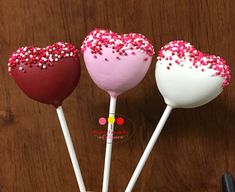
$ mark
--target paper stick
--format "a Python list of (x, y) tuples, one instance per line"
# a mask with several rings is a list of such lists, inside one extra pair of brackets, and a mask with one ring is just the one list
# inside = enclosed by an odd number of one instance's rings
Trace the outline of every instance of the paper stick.
[(67, 146), (72, 163), (75, 174), (80, 191), (81, 192), (86, 192), (86, 191), (83, 179), (81, 173), (77, 158), (75, 151), (70, 134), (66, 120), (64, 115), (63, 110), (61, 106), (60, 106), (56, 109), (61, 126), (64, 136)]
[[(109, 183), (109, 179), (110, 171), (111, 161), (112, 147), (113, 139), (114, 123), (111, 123), (109, 120), (107, 133), (106, 146), (105, 159), (104, 168), (103, 183), (102, 192), (108, 192)], [(110, 97), (110, 103), (109, 114), (109, 118), (115, 118), (116, 102), (116, 98), (112, 97)]]
[(160, 134), (160, 133), (164, 126), (173, 108), (169, 106), (167, 106), (156, 128), (145, 150), (135, 170), (133, 174), (125, 191), (126, 192), (131, 192), (142, 170), (153, 148)]

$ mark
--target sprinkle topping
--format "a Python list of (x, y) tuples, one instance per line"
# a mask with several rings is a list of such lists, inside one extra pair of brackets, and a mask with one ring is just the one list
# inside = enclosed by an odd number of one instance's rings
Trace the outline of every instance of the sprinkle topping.
[(109, 30), (104, 30), (96, 29), (92, 31), (91, 31), (87, 37), (85, 39), (82, 44), (81, 50), (83, 54), (87, 49), (88, 48), (90, 48), (91, 53), (94, 54), (94, 58), (97, 58), (98, 56), (103, 54), (102, 50), (105, 48), (111, 48), (113, 49), (112, 53), (118, 53), (117, 57), (115, 58), (120, 59), (119, 55), (120, 56), (128, 56), (127, 50), (132, 50), (131, 55), (135, 55), (135, 51), (144, 52), (149, 56), (153, 56), (154, 54), (154, 48), (147, 38), (140, 34), (131, 33), (122, 35), (119, 35)]
[[(46, 69), (53, 66), (53, 63), (59, 61), (59, 59), (71, 57), (78, 57), (78, 50), (71, 44), (62, 42), (58, 42), (54, 44), (46, 47), (47, 48), (26, 47), (22, 47), (20, 48), (10, 56), (8, 64), (8, 71), (11, 72), (13, 68), (18, 68), (21, 72), (26, 72), (25, 68), (27, 67), (25, 66), (32, 67), (36, 66), (42, 69)], [(24, 64), (24, 66), (21, 65)]]
[(169, 43), (162, 47), (158, 54), (157, 60), (160, 61), (167, 61), (168, 65), (166, 66), (169, 71), (172, 66), (172, 64), (176, 64), (182, 66), (184, 66), (184, 62), (188, 61), (191, 65), (190, 68), (200, 68), (200, 71), (203, 72), (207, 70), (213, 70), (215, 71), (213, 75), (220, 76), (224, 78), (223, 87), (228, 86), (231, 78), (229, 66), (227, 64), (225, 60), (218, 56), (211, 55), (200, 52), (202, 51), (197, 50), (189, 43), (185, 41), (179, 40), (175, 41), (173, 41)]

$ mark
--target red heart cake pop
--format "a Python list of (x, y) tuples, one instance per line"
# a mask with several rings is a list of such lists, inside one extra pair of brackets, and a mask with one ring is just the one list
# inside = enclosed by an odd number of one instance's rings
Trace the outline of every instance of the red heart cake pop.
[(20, 48), (15, 52), (11, 56), (9, 60), (8, 67), (9, 72), (17, 84), (22, 90), (24, 93), (33, 99), (46, 104), (52, 104), (56, 107), (60, 106), (63, 100), (73, 91), (77, 84), (79, 80), (80, 74), (80, 65), (79, 61), (78, 50), (72, 45), (68, 43), (59, 42), (45, 48), (25, 47)]
[(78, 162), (66, 120), (61, 105), (63, 101), (75, 88), (79, 80), (80, 74), (80, 67), (78, 51), (74, 46), (68, 43), (59, 42), (45, 48), (25, 47), (20, 48), (10, 56), (8, 67), (9, 72), (17, 84), (22, 90), (27, 95), (33, 99), (46, 104), (51, 104), (55, 106), (64, 136), (72, 163), (78, 184), (81, 192), (86, 192), (85, 186), (83, 180)]

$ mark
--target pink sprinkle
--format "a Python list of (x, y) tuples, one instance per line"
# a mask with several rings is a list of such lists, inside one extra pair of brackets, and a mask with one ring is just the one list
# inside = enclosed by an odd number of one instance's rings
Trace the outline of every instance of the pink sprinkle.
[(229, 66), (227, 65), (226, 61), (221, 58), (217, 56), (206, 54), (201, 52), (197, 50), (189, 43), (185, 41), (180, 40), (174, 41), (173, 41), (169, 43), (162, 47), (158, 54), (157, 60), (162, 61), (166, 61), (170, 58), (171, 59), (173, 64), (176, 63), (174, 64), (180, 65), (180, 63), (184, 63), (187, 58), (192, 65), (192, 67), (193, 67), (197, 68), (202, 66), (207, 68), (200, 69), (203, 73), (205, 70), (213, 70), (215, 71), (215, 75), (219, 75), (224, 78), (223, 87), (228, 86), (231, 78)]
[[(82, 53), (88, 48), (90, 49), (92, 54), (102, 54), (102, 47), (106, 47), (105, 48), (109, 47), (113, 49), (120, 54), (127, 56), (127, 53), (125, 52), (126, 48), (133, 50), (140, 51), (144, 51), (147, 55), (152, 56), (154, 55), (154, 48), (147, 38), (140, 34), (131, 33), (122, 35), (118, 35), (118, 34), (108, 30), (96, 29), (92, 31), (91, 31), (84, 41), (83, 41), (81, 49)], [(132, 54), (134, 53), (133, 51)]]
[(23, 47), (19, 48), (16, 52), (13, 52), (9, 59), (8, 65), (9, 69), (9, 73), (10, 72), (19, 65), (21, 64), (26, 66), (23, 71), (26, 72), (27, 67), (31, 68), (35, 66), (35, 67), (39, 67), (38, 66), (42, 69), (46, 69), (51, 64), (56, 62), (63, 58), (67, 58), (70, 57), (74, 58), (78, 58), (78, 50), (71, 44), (62, 42), (58, 42), (54, 44), (46, 47), (47, 48), (27, 47)]

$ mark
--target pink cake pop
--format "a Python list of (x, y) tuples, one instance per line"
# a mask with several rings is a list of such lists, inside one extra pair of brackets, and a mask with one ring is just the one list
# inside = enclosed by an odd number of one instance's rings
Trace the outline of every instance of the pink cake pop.
[(150, 65), (152, 57), (154, 53), (154, 49), (151, 43), (143, 35), (139, 34), (131, 33), (123, 35), (119, 35), (111, 31), (95, 29), (87, 36), (83, 42), (82, 47), (82, 51), (84, 55), (85, 64), (90, 75), (94, 82), (102, 89), (109, 93), (111, 96), (116, 97), (122, 93), (136, 86), (144, 77)]
[(74, 46), (68, 43), (59, 42), (45, 48), (25, 47), (20, 48), (10, 56), (8, 65), (8, 69), (10, 74), (13, 78), (22, 91), (31, 98), (40, 102), (47, 104), (51, 104), (55, 106), (66, 142), (77, 180), (81, 192), (86, 192), (76, 155), (72, 141), (66, 121), (64, 115), (61, 105), (64, 99), (74, 90), (77, 85), (80, 75), (80, 67), (78, 51)]
[(151, 138), (137, 166), (125, 191), (126, 192), (131, 192), (147, 160), (158, 138), (160, 133), (166, 122), (173, 108), (191, 108), (200, 106), (205, 104), (212, 100), (221, 93), (224, 87), (228, 86), (231, 79), (229, 67), (223, 59), (217, 56), (205, 54), (197, 50), (189, 43), (185, 41), (172, 41), (161, 48), (158, 55), (156, 69), (156, 77), (157, 85), (166, 102), (167, 106)]
[[(109, 93), (110, 97), (111, 97), (110, 102), (109, 117), (114, 117), (116, 105), (116, 97), (122, 93), (136, 86), (144, 77), (150, 65), (154, 51), (152, 44), (143, 35), (139, 34), (131, 33), (123, 35), (119, 35), (111, 31), (95, 29), (84, 39), (82, 46), (82, 51), (84, 55), (84, 58), (87, 69), (92, 79), (100, 88)], [(106, 150), (103, 183), (103, 192), (108, 192), (108, 186), (110, 169), (112, 145), (113, 129), (113, 123), (109, 123), (108, 128), (106, 146)]]

